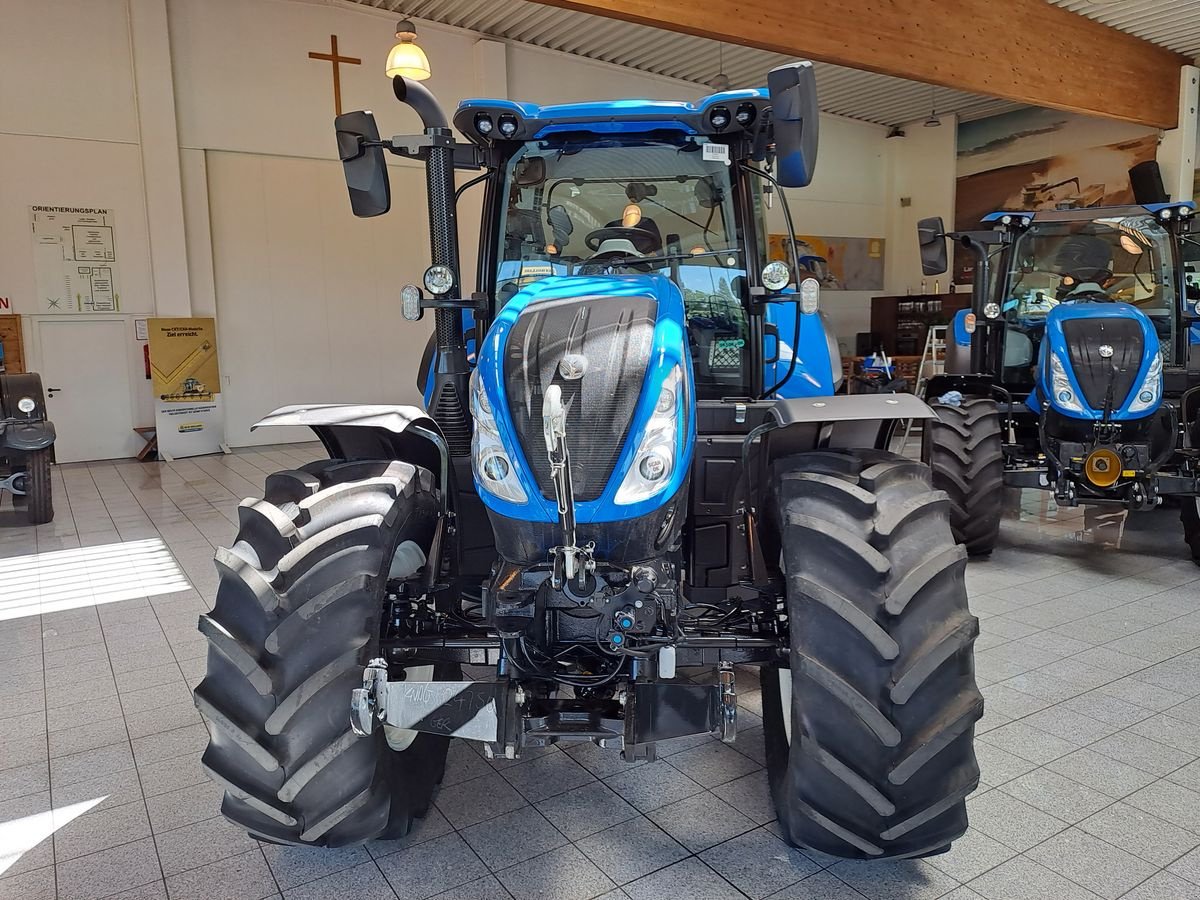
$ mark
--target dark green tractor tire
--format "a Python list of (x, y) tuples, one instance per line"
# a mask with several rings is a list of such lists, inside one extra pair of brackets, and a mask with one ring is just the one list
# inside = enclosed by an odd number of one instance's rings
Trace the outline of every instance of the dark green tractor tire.
[[(362, 686), (363, 668), (377, 653), (389, 566), (401, 541), (413, 541), (428, 550), (440, 509), (431, 473), (405, 463), (324, 461), (268, 477), (264, 501), (244, 500), (239, 509), (239, 530), (234, 545), (215, 554), (220, 580), (213, 611), (200, 617), (199, 627), (209, 640), (207, 675), (195, 691), (195, 701), (208, 726), (211, 739), (201, 762), (211, 777), (224, 787), (223, 815), (260, 839), (286, 844), (345, 846), (406, 834), (414, 817), (425, 814), (444, 769), (448, 738), (421, 733), (401, 752), (391, 750), (381, 727), (368, 737), (355, 736), (350, 724), (350, 691)], [(434, 677), (451, 678), (458, 674), (442, 670)]]
[(1002, 445), (1002, 421), (999, 406), (988, 398), (964, 399), (960, 406), (937, 403), (930, 404), (938, 417), (925, 421), (921, 456), (931, 468), (933, 487), (946, 493), (950, 503), (949, 521), (956, 541), (964, 545), (969, 555), (986, 555), (992, 552), (998, 540), (1003, 509), (1004, 487), (1004, 461)]
[(33, 525), (39, 525), (51, 522), (54, 516), (51, 474), (51, 452), (48, 448), (28, 453), (25, 469), (23, 504), (25, 508), (28, 522)]
[(949, 504), (943, 492), (931, 489), (927, 466), (883, 451), (827, 451), (792, 455), (774, 463), (771, 516), (781, 548), (790, 636), (788, 665), (764, 669), (762, 680), (768, 774), (782, 834), (791, 844), (846, 858), (877, 859), (924, 856), (944, 850), (967, 829), (965, 801), (980, 781), (973, 745), (974, 724), (982, 714), (983, 700), (974, 678), (973, 648), (979, 621), (969, 612), (964, 577), (967, 554), (953, 539), (948, 521)]

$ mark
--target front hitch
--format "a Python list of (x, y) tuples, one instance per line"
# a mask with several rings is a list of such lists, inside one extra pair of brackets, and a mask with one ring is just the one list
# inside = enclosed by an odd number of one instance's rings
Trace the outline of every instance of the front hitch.
[(576, 544), (577, 536), (572, 477), (566, 435), (566, 411), (562, 401), (561, 387), (552, 384), (547, 390), (543, 402), (543, 429), (563, 540), (562, 545), (550, 549), (552, 565), (551, 586), (556, 590), (562, 590), (565, 583), (577, 578), (580, 588), (584, 588), (588, 577), (595, 570), (594, 543), (589, 543), (581, 547)]

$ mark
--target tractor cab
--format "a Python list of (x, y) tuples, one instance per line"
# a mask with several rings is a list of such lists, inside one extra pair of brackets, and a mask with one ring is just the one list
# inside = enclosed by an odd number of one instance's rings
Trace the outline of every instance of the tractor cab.
[[(777, 195), (790, 222), (786, 199), (771, 171), (776, 155), (776, 118), (769, 89), (718, 92), (695, 102), (621, 100), (546, 106), (502, 100), (466, 100), (452, 119), (494, 176), (487, 178), (477, 280), (483, 308), (470, 311), (467, 330), (485, 330), (519, 291), (545, 278), (608, 275), (660, 275), (681, 292), (698, 398), (781, 396), (822, 396), (834, 393), (841, 381), (840, 354), (833, 331), (819, 311), (820, 282), (811, 277), (811, 261), (796, 256), (782, 263), (768, 258), (766, 210)], [(796, 169), (788, 183), (808, 183), (818, 131), (810, 113), (788, 165)], [(427, 401), (431, 400), (432, 378), (422, 383)]]
[[(521, 288), (551, 276), (662, 275), (682, 293), (697, 397), (760, 396), (773, 386), (781, 397), (833, 395), (841, 380), (840, 357), (833, 332), (820, 313), (820, 282), (806, 283), (806, 260), (793, 258), (782, 264), (768, 259), (766, 209), (777, 191), (769, 166), (775, 147), (774, 109), (768, 89), (723, 91), (696, 102), (622, 101), (551, 105), (492, 100), (464, 100), (454, 117), (455, 125), (499, 173), (486, 195), (479, 284), (489, 303), (481, 318), (494, 318)], [(810, 178), (817, 129), (809, 117), (794, 163), (805, 183)]]

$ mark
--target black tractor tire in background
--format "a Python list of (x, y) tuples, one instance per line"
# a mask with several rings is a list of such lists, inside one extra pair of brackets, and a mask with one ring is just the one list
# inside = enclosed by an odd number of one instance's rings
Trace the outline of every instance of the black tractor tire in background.
[(775, 462), (768, 511), (781, 547), (790, 637), (788, 664), (762, 670), (767, 769), (782, 835), (793, 844), (840, 857), (874, 859), (923, 856), (943, 851), (967, 829), (965, 799), (979, 784), (979, 770), (973, 747), (974, 724), (982, 714), (983, 700), (975, 682), (973, 652), (979, 622), (968, 610), (965, 576), (966, 554), (950, 534), (948, 498), (930, 487), (928, 469), (921, 463), (882, 451), (822, 451), (789, 456)]
[[(423, 816), (443, 773), (449, 738), (421, 733), (403, 752), (391, 751), (381, 727), (368, 737), (355, 736), (350, 724), (351, 690), (362, 686), (363, 667), (377, 655), (388, 572), (398, 545), (409, 540), (428, 551), (439, 511), (432, 475), (404, 462), (328, 460), (269, 476), (264, 501), (244, 500), (239, 509), (239, 531), (234, 545), (215, 554), (220, 581), (213, 611), (200, 617), (199, 628), (209, 639), (208, 673), (195, 692), (195, 702), (208, 724), (211, 739), (202, 761), (209, 775), (226, 789), (221, 812), (254, 836), (271, 842), (323, 846), (344, 846), (405, 835), (414, 816)], [(455, 677), (444, 670), (434, 677)]]
[(965, 398), (959, 406), (937, 403), (930, 404), (938, 418), (925, 420), (922, 441), (922, 459), (931, 467), (933, 487), (946, 493), (950, 503), (949, 521), (956, 541), (964, 545), (969, 555), (987, 555), (993, 551), (998, 539), (1003, 508), (1004, 486), (1004, 463), (1001, 413), (996, 401), (984, 398)]
[(1192, 559), (1196, 564), (1200, 566), (1200, 497), (1185, 497), (1182, 500), (1181, 516), (1184, 532), (1185, 541), (1190, 548)]
[(33, 525), (39, 525), (51, 522), (54, 516), (50, 465), (51, 453), (49, 448), (30, 452), (26, 457), (24, 484), (25, 495), (23, 499), (28, 522)]

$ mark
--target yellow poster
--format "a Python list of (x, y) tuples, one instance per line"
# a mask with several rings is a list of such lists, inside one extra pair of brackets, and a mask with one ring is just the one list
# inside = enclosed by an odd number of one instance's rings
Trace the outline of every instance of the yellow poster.
[(219, 372), (214, 318), (150, 318), (149, 323), (149, 348), (153, 390), (157, 400), (169, 403), (210, 403), (220, 391)]
[(148, 322), (148, 342), (152, 386), (154, 395), (156, 431), (160, 456), (166, 460), (225, 451), (223, 410), (221, 404), (215, 321), (211, 318), (150, 318)]

